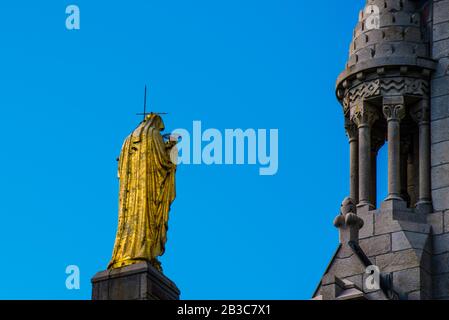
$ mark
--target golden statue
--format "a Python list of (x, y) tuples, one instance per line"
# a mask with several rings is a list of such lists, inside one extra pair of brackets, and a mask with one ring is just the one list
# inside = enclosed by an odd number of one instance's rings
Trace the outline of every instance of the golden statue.
[(168, 228), (168, 218), (170, 207), (175, 198), (175, 179), (176, 165), (171, 162), (170, 153), (176, 142), (171, 140), (165, 141), (161, 133), (165, 128), (163, 121), (159, 115), (152, 113), (145, 116), (145, 119), (124, 142), (119, 159), (118, 176), (120, 182), (119, 201), (119, 213), (118, 228), (112, 258), (107, 269), (114, 269), (141, 262), (147, 261), (160, 271), (162, 270), (158, 257), (163, 255), (165, 251), (166, 236)]

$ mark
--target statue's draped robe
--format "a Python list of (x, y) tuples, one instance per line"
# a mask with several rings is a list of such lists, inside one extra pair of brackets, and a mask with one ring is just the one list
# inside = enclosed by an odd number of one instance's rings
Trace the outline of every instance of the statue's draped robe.
[(168, 228), (168, 216), (171, 204), (175, 198), (175, 176), (176, 166), (170, 160), (170, 149), (165, 142), (160, 132), (165, 129), (162, 120), (158, 115), (151, 114), (124, 142), (119, 160), (118, 174), (120, 182), (119, 207), (119, 215), (118, 228), (111, 262), (108, 268), (116, 268), (140, 262), (147, 261), (157, 268), (161, 270), (157, 257), (163, 255), (165, 250), (166, 236)]

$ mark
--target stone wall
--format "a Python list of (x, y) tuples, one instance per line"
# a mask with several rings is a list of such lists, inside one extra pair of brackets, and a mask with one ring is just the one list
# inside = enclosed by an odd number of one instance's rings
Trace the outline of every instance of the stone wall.
[(433, 285), (433, 299), (449, 299), (449, 176), (449, 0), (433, 0), (433, 13), (430, 17), (432, 26), (432, 42), (431, 46), (433, 58), (438, 61), (438, 66), (432, 80), (431, 103), (431, 127), (432, 133), (431, 137), (432, 147), (431, 155), (432, 173), (432, 193), (434, 209), (437, 213), (428, 217), (432, 225), (433, 241), (433, 256), (432, 263)]
[(433, 16), (431, 17), (433, 26), (433, 33), (432, 54), (433, 58), (439, 62), (437, 70), (432, 79), (431, 104), (431, 127), (432, 133), (431, 137), (432, 145), (432, 150), (431, 154), (432, 162), (432, 188), (433, 204), (436, 211), (441, 211), (449, 209), (449, 0), (435, 0), (433, 6)]
[(362, 212), (358, 214), (366, 223), (360, 231), (360, 246), (372, 262), (380, 268), (381, 272), (391, 274), (393, 279), (393, 288), (404, 298), (412, 300), (430, 299), (432, 295), (431, 266), (431, 225), (426, 223), (426, 216), (388, 208), (388, 204), (384, 202), (381, 209), (368, 212)]

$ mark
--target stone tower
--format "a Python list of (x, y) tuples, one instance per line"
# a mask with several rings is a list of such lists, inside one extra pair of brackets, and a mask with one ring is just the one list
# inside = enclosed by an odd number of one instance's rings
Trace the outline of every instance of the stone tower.
[[(350, 152), (350, 192), (334, 222), (340, 233), (340, 244), (313, 296), (316, 299), (332, 300), (361, 299), (449, 299), (449, 0), (367, 0), (354, 31), (348, 62), (345, 69), (338, 78), (336, 87), (337, 97), (343, 107)], [(388, 197), (376, 208), (376, 160), (378, 151), (386, 142), (388, 146)]]

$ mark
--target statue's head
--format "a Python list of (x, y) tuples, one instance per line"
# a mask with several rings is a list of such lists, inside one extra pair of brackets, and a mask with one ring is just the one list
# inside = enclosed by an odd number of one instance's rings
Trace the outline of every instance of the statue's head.
[(156, 128), (161, 131), (163, 131), (165, 130), (165, 126), (163, 121), (159, 114), (153, 113), (151, 113), (146, 116), (145, 121), (147, 123), (152, 127)]

